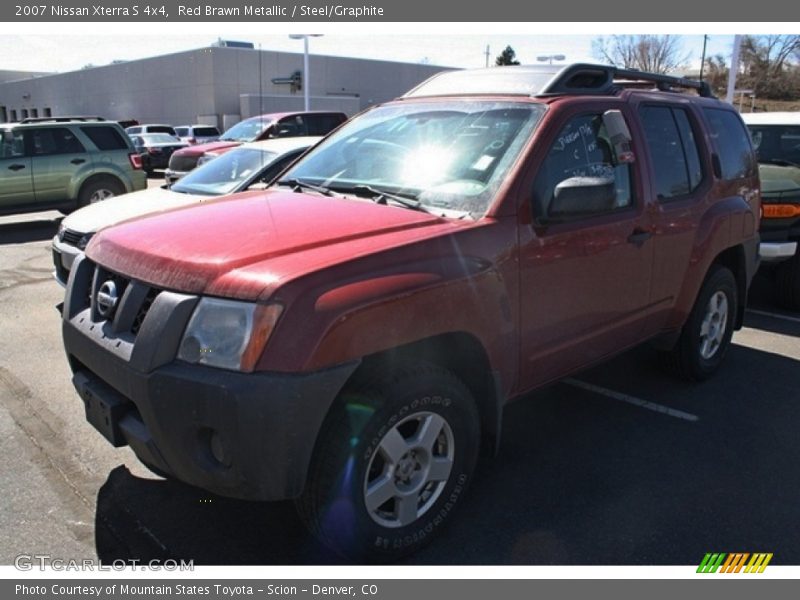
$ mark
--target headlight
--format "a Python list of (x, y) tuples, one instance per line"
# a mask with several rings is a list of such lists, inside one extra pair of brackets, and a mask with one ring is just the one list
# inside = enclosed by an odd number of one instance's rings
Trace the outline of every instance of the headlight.
[(84, 250), (93, 236), (95, 232), (90, 232), (83, 235), (78, 241), (77, 246), (80, 250)]
[(62, 220), (59, 225), (57, 233), (57, 239), (61, 242), (63, 242), (63, 238), (66, 228)]
[(184, 334), (178, 354), (178, 358), (187, 362), (246, 372), (252, 371), (282, 311), (282, 307), (276, 304), (260, 305), (253, 303), (207, 298), (202, 298), (196, 307)]

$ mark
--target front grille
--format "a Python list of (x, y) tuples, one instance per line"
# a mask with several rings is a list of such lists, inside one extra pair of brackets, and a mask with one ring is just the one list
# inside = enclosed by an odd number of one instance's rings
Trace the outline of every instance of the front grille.
[(60, 236), (61, 241), (66, 244), (77, 247), (79, 242), (84, 235), (85, 234), (69, 229), (65, 229)]
[(134, 335), (138, 334), (140, 328), (152, 305), (152, 304), (159, 292), (156, 288), (150, 288), (135, 317), (130, 330)]
[[(129, 332), (135, 337), (138, 333), (154, 301), (162, 290), (112, 272), (102, 267), (91, 264), (92, 272), (86, 291), (86, 306), (91, 307), (91, 320), (97, 323), (108, 321), (113, 321), (115, 330), (120, 333)], [(98, 295), (106, 282), (113, 282), (116, 292), (116, 303), (111, 311), (106, 310), (106, 315), (102, 314)]]
[(182, 156), (178, 154), (173, 154), (170, 158), (169, 165), (169, 169), (180, 172), (190, 171), (196, 167), (199, 156)]

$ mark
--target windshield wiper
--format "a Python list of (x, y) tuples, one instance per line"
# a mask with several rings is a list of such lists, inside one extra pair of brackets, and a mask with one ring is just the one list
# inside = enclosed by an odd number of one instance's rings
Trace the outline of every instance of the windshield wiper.
[(333, 196), (333, 192), (328, 188), (310, 183), (296, 178), (280, 180), (276, 184), (292, 187), (294, 192), (300, 192), (305, 188), (316, 192), (326, 196)]
[(414, 198), (401, 195), (378, 189), (366, 184), (352, 186), (346, 190), (341, 190), (354, 193), (358, 195), (369, 195), (377, 204), (385, 204), (388, 199), (405, 207), (424, 212), (434, 214), (431, 210)]
[(784, 159), (776, 158), (772, 158), (768, 159), (761, 159), (758, 161), (764, 164), (768, 164), (780, 166), (787, 166), (800, 168), (800, 164), (790, 161)]

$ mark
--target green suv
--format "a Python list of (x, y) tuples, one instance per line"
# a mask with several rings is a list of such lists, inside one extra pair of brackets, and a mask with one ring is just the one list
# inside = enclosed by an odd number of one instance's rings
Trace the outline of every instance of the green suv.
[(18, 123), (0, 124), (0, 215), (56, 209), (65, 214), (85, 205), (117, 195), (146, 188), (146, 176), (142, 169), (141, 158), (119, 124), (96, 117), (56, 117), (52, 118), (26, 119)]

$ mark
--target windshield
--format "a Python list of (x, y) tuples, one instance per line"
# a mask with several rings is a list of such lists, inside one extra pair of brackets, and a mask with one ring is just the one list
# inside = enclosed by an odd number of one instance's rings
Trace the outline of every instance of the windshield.
[(220, 139), (230, 141), (248, 142), (255, 141), (272, 122), (270, 119), (264, 118), (264, 119), (256, 117), (242, 121), (238, 123), (229, 129), (222, 135)]
[(544, 107), (536, 104), (469, 100), (467, 101), (398, 103), (377, 108), (352, 121), (319, 146), (285, 174), (282, 181), (298, 181), (345, 193), (349, 191), (361, 195), (366, 191), (375, 195), (380, 191), (414, 199), (422, 207), (444, 215), (446, 211), (457, 211), (475, 216), (485, 213), (509, 170), (544, 112)]
[(794, 125), (749, 125), (749, 129), (757, 152), (759, 162), (766, 163), (800, 165), (800, 126)]
[(276, 153), (263, 151), (251, 148), (237, 148), (218, 157), (194, 169), (171, 186), (171, 190), (182, 193), (209, 195), (215, 196), (228, 194), (236, 191), (265, 167), (272, 163), (276, 157)]

